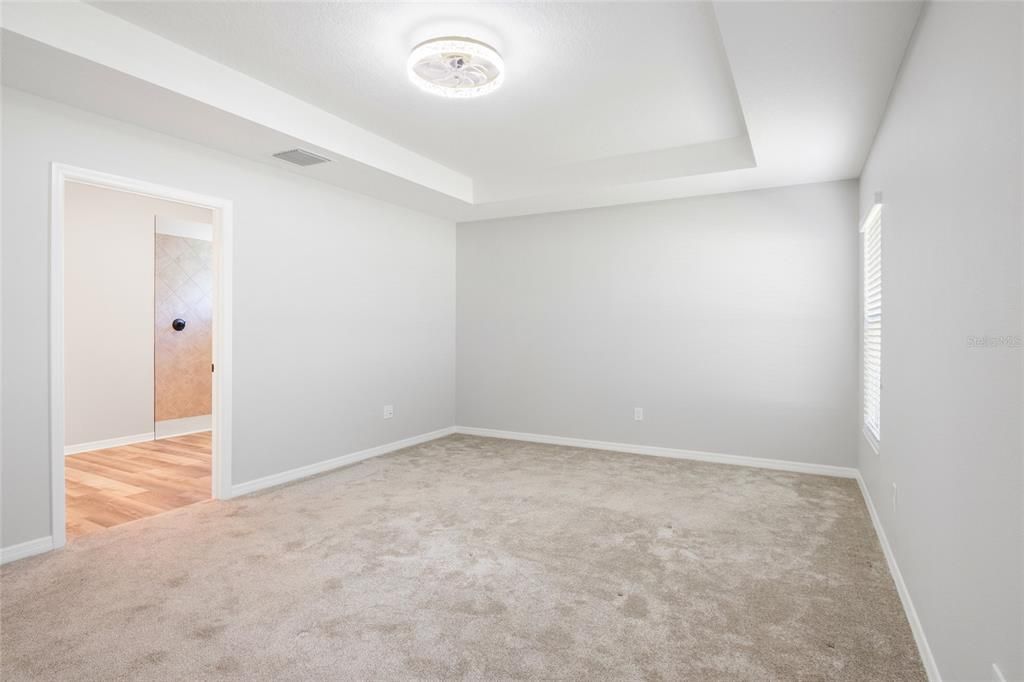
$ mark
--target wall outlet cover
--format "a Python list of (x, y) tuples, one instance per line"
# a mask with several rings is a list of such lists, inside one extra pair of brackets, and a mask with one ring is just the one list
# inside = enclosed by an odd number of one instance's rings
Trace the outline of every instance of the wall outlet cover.
[(634, 410), (634, 421), (641, 421), (644, 419), (643, 408), (637, 406)]
[(391, 419), (394, 415), (394, 407), (391, 405), (386, 405), (383, 409), (383, 415), (384, 419)]

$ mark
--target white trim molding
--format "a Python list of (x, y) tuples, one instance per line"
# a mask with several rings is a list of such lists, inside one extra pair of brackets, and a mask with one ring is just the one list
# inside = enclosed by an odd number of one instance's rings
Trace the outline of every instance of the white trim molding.
[(930, 682), (941, 682), (941, 677), (933, 654), (928, 643), (924, 630), (912, 601), (908, 588), (902, 575), (871, 496), (862, 476), (858, 470), (856, 478), (882, 549), (891, 575), (896, 587), (927, 675)]
[(64, 446), (64, 456), (127, 445), (155, 440), (155, 432), (144, 433), (89, 442)]
[(592, 449), (643, 455), (735, 465), (844, 478), (857, 478), (858, 473), (856, 468), (736, 455), (725, 454), (652, 446), (583, 439), (472, 427), (456, 426), (453, 431), (460, 434)]
[(157, 215), (155, 219), (155, 230), (157, 234), (195, 239), (211, 242), (213, 241), (213, 225), (211, 224), (185, 220)]
[(155, 422), (153, 432), (143, 433), (64, 446), (64, 452), (65, 456), (145, 442), (209, 431), (212, 429), (212, 415), (202, 415), (194, 417), (189, 417)]
[(0, 564), (4, 564), (24, 558), (46, 552), (54, 549), (53, 537), (47, 536), (14, 545), (9, 547), (0, 548)]
[(441, 429), (348, 454), (260, 478), (233, 486), (232, 491), (233, 496), (245, 495), (269, 488), (300, 480), (405, 448), (417, 445), (450, 435), (456, 430), (453, 426)]
[(212, 415), (207, 414), (159, 421), (155, 422), (155, 438), (160, 439), (186, 435), (208, 431), (212, 430)]
[(50, 335), (49, 339), (50, 375), (51, 539), (49, 548), (61, 548), (66, 542), (65, 496), (64, 315), (64, 224), (65, 184), (70, 181), (208, 208), (213, 211), (214, 298), (213, 341), (213, 403), (212, 496), (219, 499), (231, 497), (232, 409), (232, 358), (233, 204), (231, 200), (60, 163), (52, 163), (51, 170), (50, 242)]

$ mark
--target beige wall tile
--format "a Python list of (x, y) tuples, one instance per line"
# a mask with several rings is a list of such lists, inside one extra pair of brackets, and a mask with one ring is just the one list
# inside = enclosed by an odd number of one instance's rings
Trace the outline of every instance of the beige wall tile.
[[(202, 240), (159, 234), (156, 241), (156, 294), (154, 327), (155, 349), (155, 412), (157, 421), (210, 414), (212, 397), (211, 363), (212, 359), (212, 274), (210, 266), (210, 243)], [(177, 317), (186, 320), (186, 328), (180, 332), (173, 329), (172, 323)]]

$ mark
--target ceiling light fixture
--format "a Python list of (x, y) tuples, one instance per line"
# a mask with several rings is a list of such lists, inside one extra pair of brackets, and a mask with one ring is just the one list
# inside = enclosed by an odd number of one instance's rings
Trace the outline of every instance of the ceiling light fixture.
[(504, 63), (498, 52), (487, 44), (469, 38), (453, 37), (443, 37), (429, 40), (419, 44), (412, 50), (407, 63), (407, 70), (411, 81), (426, 92), (446, 97), (463, 98), (478, 97), (494, 91), (503, 83), (505, 74)]

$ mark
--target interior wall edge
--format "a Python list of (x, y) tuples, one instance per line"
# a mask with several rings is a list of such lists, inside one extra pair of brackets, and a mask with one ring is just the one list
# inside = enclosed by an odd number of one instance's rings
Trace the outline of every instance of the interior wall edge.
[(874, 530), (886, 559), (887, 565), (906, 615), (925, 670), (931, 682), (941, 682), (941, 677), (936, 662), (908, 588), (884, 529), (869, 490), (858, 467), (855, 478), (869, 513)]
[(232, 489), (232, 497), (238, 497), (281, 485), (294, 482), (313, 476), (347, 466), (375, 457), (431, 441), (452, 434), (455, 427), (444, 428), (329, 459), (234, 485)]
[(50, 551), (54, 548), (52, 536), (46, 536), (27, 541), (10, 546), (0, 548), (0, 565)]
[(80, 453), (150, 441), (154, 440), (155, 432), (148, 432), (119, 437), (75, 444), (66, 445), (64, 448), (64, 455), (68, 456)]
[(564, 446), (675, 459), (768, 469), (782, 471), (854, 479), (859, 477), (857, 469), (850, 467), (710, 452), (638, 444), (604, 441), (552, 435), (519, 432), (467, 426), (454, 426), (454, 433), (466, 435)]
[(213, 414), (205, 414), (188, 417), (158, 421), (156, 421), (154, 435), (156, 439), (170, 438), (208, 431), (213, 429)]

